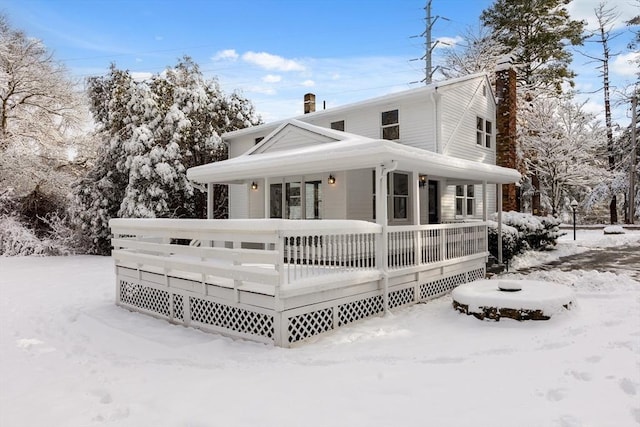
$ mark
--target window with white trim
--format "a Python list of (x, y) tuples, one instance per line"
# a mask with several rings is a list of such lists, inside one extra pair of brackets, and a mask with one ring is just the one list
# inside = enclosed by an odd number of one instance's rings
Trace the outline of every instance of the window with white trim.
[(455, 202), (455, 212), (456, 216), (466, 217), (467, 216), (475, 216), (475, 185), (456, 185)]
[(393, 190), (389, 192), (392, 200), (392, 220), (408, 220), (409, 204), (409, 174), (396, 172), (389, 175), (388, 185)]
[(487, 148), (491, 148), (492, 144), (493, 132), (493, 123), (480, 117), (477, 117), (476, 122), (476, 141), (477, 145), (486, 147)]
[(398, 109), (381, 112), (381, 133), (382, 139), (391, 140), (395, 140), (399, 139), (399, 116)]

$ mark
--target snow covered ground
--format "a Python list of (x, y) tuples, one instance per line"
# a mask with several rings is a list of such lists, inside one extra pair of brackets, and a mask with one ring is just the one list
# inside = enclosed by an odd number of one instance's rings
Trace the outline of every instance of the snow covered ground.
[[(393, 426), (636, 426), (640, 424), (640, 284), (626, 275), (585, 270), (540, 272), (525, 277), (535, 280), (550, 280), (575, 288), (578, 307), (544, 322), (481, 321), (454, 311), (448, 296), (409, 308), (383, 318), (374, 318), (337, 331), (293, 349), (285, 349), (208, 334), (121, 309), (114, 305), (114, 276), (111, 258), (88, 257), (0, 258), (0, 426)], [(628, 242), (640, 242), (640, 231), (604, 236), (601, 230), (579, 230), (577, 245), (566, 235), (555, 252), (522, 256), (513, 264), (521, 268), (593, 247), (609, 247)]]

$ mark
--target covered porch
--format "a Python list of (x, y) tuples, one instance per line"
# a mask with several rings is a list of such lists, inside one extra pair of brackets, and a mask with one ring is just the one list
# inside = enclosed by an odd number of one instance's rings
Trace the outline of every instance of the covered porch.
[[(444, 294), (458, 285), (484, 277), (487, 254), (487, 187), (495, 184), (499, 211), (501, 184), (515, 182), (520, 178), (516, 171), (486, 164), (453, 158), (383, 140), (374, 140), (337, 132), (343, 139), (283, 150), (265, 151), (255, 150), (233, 159), (189, 169), (188, 177), (211, 188), (214, 183), (240, 186), (248, 194), (263, 186), (264, 218), (218, 220), (136, 219), (115, 219), (111, 221), (117, 277), (117, 305), (167, 319), (172, 322), (286, 347), (305, 339), (368, 317)], [(373, 196), (369, 200), (375, 220), (333, 219), (300, 220), (268, 217), (272, 211), (268, 183), (283, 182), (290, 176), (346, 176), (345, 171), (371, 171)], [(449, 185), (472, 184), (482, 187), (482, 214), (473, 221), (431, 224), (421, 223), (421, 196), (428, 195), (422, 184), (428, 179)], [(402, 171), (410, 177), (403, 208), (409, 211), (402, 226), (393, 220), (396, 199), (388, 176), (396, 171)], [(334, 185), (327, 179), (322, 180), (321, 186)], [(214, 195), (208, 194), (210, 213)]]

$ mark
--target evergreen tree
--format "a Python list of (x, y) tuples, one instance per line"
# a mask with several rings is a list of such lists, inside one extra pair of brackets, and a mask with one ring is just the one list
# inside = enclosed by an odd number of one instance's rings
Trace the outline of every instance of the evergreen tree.
[[(184, 57), (175, 65), (147, 81), (135, 82), (127, 71), (121, 71), (112, 66), (109, 75), (89, 80), (89, 94), (92, 110), (104, 145), (95, 169), (75, 188), (76, 216), (79, 223), (95, 237), (94, 253), (109, 253), (109, 240), (108, 219), (116, 217), (204, 217), (206, 212), (206, 196), (186, 178), (186, 170), (191, 167), (223, 159), (227, 154), (220, 138), (221, 133), (259, 124), (251, 103), (236, 93), (226, 96), (220, 89), (216, 80), (205, 79), (198, 67), (190, 58)], [(226, 200), (226, 191), (216, 191), (216, 198)], [(225, 209), (216, 213), (220, 216), (227, 214)]]
[(572, 78), (576, 75), (568, 68), (572, 58), (571, 53), (565, 48), (569, 45), (581, 45), (584, 38), (582, 34), (586, 22), (571, 20), (566, 7), (572, 0), (496, 0), (493, 5), (482, 13), (481, 20), (484, 25), (490, 27), (496, 40), (505, 45), (505, 53), (513, 54), (518, 70), (518, 77), (520, 84), (526, 86), (528, 91), (536, 92), (542, 89), (549, 89), (561, 92), (563, 83), (567, 82), (573, 85)]

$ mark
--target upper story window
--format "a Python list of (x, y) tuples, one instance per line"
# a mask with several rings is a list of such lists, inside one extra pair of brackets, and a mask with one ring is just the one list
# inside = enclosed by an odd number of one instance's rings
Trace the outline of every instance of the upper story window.
[(456, 216), (473, 216), (475, 213), (475, 189), (474, 185), (456, 185), (456, 195), (455, 212)]
[(381, 116), (381, 120), (382, 138), (389, 140), (395, 140), (399, 139), (399, 117), (398, 110), (396, 109), (390, 111), (382, 112)]
[(491, 148), (492, 144), (493, 132), (493, 125), (491, 121), (484, 119), (480, 117), (476, 117), (476, 141), (477, 145), (486, 147), (487, 148)]
[(330, 127), (331, 129), (335, 130), (344, 131), (345, 129), (345, 122), (344, 120), (340, 120), (340, 121), (331, 122)]

